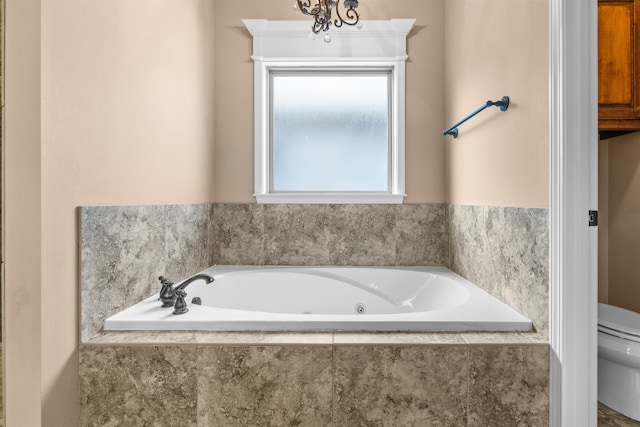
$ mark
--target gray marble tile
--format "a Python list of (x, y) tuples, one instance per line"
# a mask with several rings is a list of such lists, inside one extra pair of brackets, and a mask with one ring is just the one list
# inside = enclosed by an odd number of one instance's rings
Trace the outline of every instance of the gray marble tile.
[(548, 210), (542, 209), (467, 206), (451, 205), (449, 211), (450, 268), (531, 319), (537, 332), (548, 337), (548, 300), (549, 280), (548, 261), (549, 255), (548, 224)]
[(277, 346), (239, 347), (211, 347), (200, 347), (198, 354), (199, 377), (198, 382), (198, 421), (201, 426), (328, 426), (332, 425), (332, 396), (331, 347), (281, 347)]
[(528, 426), (547, 426), (549, 419), (549, 399), (548, 395), (549, 373), (549, 353), (548, 346), (535, 345), (531, 346), (469, 346), (469, 426), (483, 427), (488, 426), (503, 427)]
[(81, 346), (79, 370), (80, 374), (80, 409), (79, 426), (197, 426), (196, 393), (196, 347), (156, 346)]
[(523, 334), (534, 344), (549, 344), (550, 340), (549, 339), (549, 335), (548, 331), (544, 331), (544, 333), (542, 333), (533, 331)]
[(405, 204), (396, 206), (394, 243), (396, 248), (396, 255), (395, 264), (402, 266), (443, 265), (448, 265), (448, 247), (447, 212), (446, 205), (440, 204), (424, 204), (416, 205)]
[(212, 223), (213, 255), (212, 264), (243, 265), (263, 265), (265, 261), (265, 252), (264, 205), (252, 204), (214, 204), (213, 208)]
[(105, 331), (84, 342), (84, 345), (147, 345), (152, 344), (161, 345), (196, 345), (198, 341), (196, 332), (192, 331)]
[(474, 345), (480, 344), (485, 345), (489, 344), (496, 345), (521, 344), (533, 344), (529, 337), (530, 333), (512, 332), (465, 332), (460, 334), (464, 341), (469, 344)]
[(206, 345), (228, 345), (235, 346), (250, 345), (254, 346), (259, 345), (289, 345), (304, 346), (332, 345), (333, 341), (333, 334), (330, 332), (282, 332), (260, 331), (240, 331), (236, 332), (196, 332), (196, 338), (199, 344)]
[(396, 216), (396, 209), (394, 205), (330, 205), (331, 242), (330, 249), (330, 264), (339, 266), (352, 265), (356, 266), (367, 265), (383, 266), (396, 264), (395, 224)]
[(331, 209), (330, 205), (264, 205), (265, 254), (265, 263), (269, 265), (330, 265), (330, 248), (332, 244), (330, 231), (332, 227), (330, 215)]
[(334, 344), (337, 345), (392, 345), (396, 346), (407, 345), (463, 345), (465, 342), (460, 334), (456, 333), (438, 332), (357, 332), (333, 332)]
[(487, 252), (489, 256), (486, 263), (487, 272), (484, 280), (492, 283), (495, 295), (532, 320), (538, 333), (548, 334), (548, 306), (549, 272), (548, 266), (549, 248), (548, 211), (542, 209), (490, 208), (487, 215)]
[[(485, 283), (484, 272), (484, 262), (486, 250), (486, 241), (485, 222), (486, 208), (479, 206), (450, 205), (448, 210), (449, 228), (449, 246), (450, 268), (470, 281), (481, 286)], [(491, 294), (491, 289), (485, 288)]]
[(81, 339), (85, 341), (100, 332), (105, 318), (159, 291), (158, 276), (164, 275), (177, 282), (210, 266), (212, 252), (209, 239), (210, 204), (193, 205), (98, 207), (80, 207), (81, 317)]
[(209, 265), (215, 265), (218, 254), (219, 249), (217, 245), (217, 227), (215, 213), (215, 208), (216, 204), (209, 204), (209, 225), (207, 230), (208, 232), (208, 247), (210, 251), (209, 256)]
[(598, 427), (640, 427), (640, 422), (627, 417), (619, 413), (603, 404), (598, 401)]
[(347, 427), (366, 426), (467, 426), (467, 367), (468, 351), (465, 346), (451, 346), (371, 347), (367, 346), (345, 347), (340, 346), (334, 349), (335, 377), (334, 381), (335, 403), (335, 426)]
[(211, 255), (212, 251), (209, 245), (209, 215), (210, 205), (206, 204), (196, 205), (174, 205), (166, 206), (165, 234), (166, 256), (166, 268), (165, 275), (171, 278), (177, 282), (187, 278), (196, 273), (208, 268), (211, 264)]
[(129, 207), (84, 207), (80, 209), (81, 317), (81, 336), (84, 341), (101, 330), (104, 319), (126, 307), (151, 295), (157, 290), (157, 276), (166, 270), (165, 243), (166, 210), (164, 206), (133, 206)]
[(235, 205), (215, 204), (212, 217), (214, 246), (213, 263), (227, 264), (310, 265), (447, 265), (448, 252), (446, 218), (446, 206), (439, 204), (404, 205), (306, 205), (302, 204), (278, 205)]
[(105, 331), (86, 341), (84, 345), (134, 345), (167, 344), (237, 346), (246, 345), (308, 345), (312, 346), (319, 345), (333, 345), (333, 332), (286, 332), (252, 331), (225, 332), (213, 331)]

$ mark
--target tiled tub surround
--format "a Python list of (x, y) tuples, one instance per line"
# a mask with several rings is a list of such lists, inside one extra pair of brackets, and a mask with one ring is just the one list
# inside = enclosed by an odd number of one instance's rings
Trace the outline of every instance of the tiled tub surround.
[(537, 331), (548, 337), (549, 245), (548, 209), (515, 208), (451, 205), (448, 208), (448, 221), (450, 253), (449, 268), (515, 309), (532, 320)]
[(117, 207), (107, 206), (83, 207), (79, 209), (80, 225), (81, 338), (83, 342), (100, 331), (105, 318), (136, 302), (148, 297), (159, 290), (158, 275), (164, 275), (173, 279), (185, 278), (212, 265), (210, 233), (211, 204), (194, 205), (132, 206)]
[(80, 346), (81, 426), (125, 425), (234, 426), (298, 425), (307, 426), (489, 426), (548, 426), (548, 344), (536, 334), (422, 333), (397, 334), (303, 333), (231, 333), (120, 332), (103, 334)]
[[(176, 280), (213, 264), (348, 265), (446, 265), (493, 293), (484, 281), (491, 277), (537, 280), (547, 258), (539, 248), (538, 226), (546, 227), (546, 211), (539, 211), (540, 223), (519, 225), (530, 210), (493, 212), (491, 208), (436, 205), (291, 205), (218, 204), (189, 206), (103, 207), (81, 208), (82, 300), (82, 343), (80, 347), (80, 426), (126, 425), (235, 426), (258, 425), (350, 426), (487, 426), (548, 425), (549, 350), (546, 333), (512, 333), (329, 333), (120, 332), (100, 333), (104, 318), (157, 291), (156, 285), (159, 269)], [(522, 285), (509, 283), (512, 289), (499, 291), (497, 296), (544, 326), (547, 318), (532, 316), (547, 308), (527, 308), (527, 302), (540, 305), (547, 292), (535, 287), (541, 298), (531, 298), (527, 292), (516, 291)], [(480, 265), (492, 243), (485, 240), (495, 233), (499, 250), (489, 269)], [(528, 252), (521, 247), (532, 236), (536, 241)], [(181, 241), (175, 238), (177, 227), (186, 227)], [(524, 264), (530, 256), (533, 270), (527, 274)], [(520, 295), (527, 300), (520, 302), (505, 299)]]
[(215, 264), (282, 265), (361, 265), (394, 266), (446, 265), (448, 258), (446, 206), (441, 204), (407, 205), (290, 205), (215, 204), (205, 205), (101, 207), (80, 207), (80, 227), (82, 331), (81, 340), (85, 341), (101, 331), (104, 319), (157, 292), (159, 288), (157, 277), (162, 274), (177, 281)]
[(218, 265), (302, 265), (367, 266), (405, 266), (446, 265), (448, 258), (446, 204), (396, 205), (303, 205), (215, 204), (213, 211), (214, 248), (213, 258)]
[(445, 265), (533, 320), (535, 328), (544, 334), (548, 332), (548, 210), (435, 204), (405, 205), (299, 205), (204, 204), (169, 206), (86, 207), (80, 209), (80, 232), (82, 316), (82, 341), (100, 333), (105, 318), (158, 291), (157, 275), (164, 274), (177, 281), (214, 264), (283, 265), (356, 265), (403, 266)]

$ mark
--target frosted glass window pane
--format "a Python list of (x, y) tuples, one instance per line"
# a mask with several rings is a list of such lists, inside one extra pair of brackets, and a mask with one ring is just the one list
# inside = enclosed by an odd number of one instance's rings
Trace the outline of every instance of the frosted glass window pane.
[(389, 96), (389, 73), (343, 74), (274, 74), (271, 81), (272, 107), (271, 111), (272, 125), (271, 143), (272, 179), (271, 184), (273, 192), (296, 191), (389, 191), (389, 138), (390, 101)]

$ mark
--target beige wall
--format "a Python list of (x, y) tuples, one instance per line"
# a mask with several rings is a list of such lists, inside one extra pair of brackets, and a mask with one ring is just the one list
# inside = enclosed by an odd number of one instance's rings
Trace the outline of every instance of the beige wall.
[[(5, 249), (4, 253), (5, 281), (3, 303), (3, 353), (5, 360), (5, 403), (6, 425), (40, 426), (41, 334), (41, 259), (41, 178), (40, 111), (41, 89), (40, 85), (41, 69), (40, 44), (40, 0), (25, 1), (7, 0), (6, 5), (7, 18), (5, 56), (5, 100), (3, 136), (5, 186), (4, 190), (5, 214)], [(73, 287), (73, 280), (67, 284)]]
[[(367, 19), (416, 18), (416, 24), (408, 39), (406, 115), (406, 203), (444, 203), (444, 144), (440, 134), (444, 121), (444, 89), (442, 84), (444, 77), (444, 0), (366, 0), (358, 10)], [(301, 19), (301, 15), (292, 10), (292, 0), (218, 0), (216, 12), (216, 124), (215, 129), (216, 151), (216, 202), (253, 202), (254, 179), (253, 170), (253, 65), (251, 59), (251, 37), (242, 24), (241, 18)]]
[[(466, 0), (370, 0), (361, 4), (360, 11), (369, 19), (413, 17), (418, 21), (408, 40), (406, 154), (407, 164), (406, 181), (407, 203), (449, 202), (453, 203), (521, 207), (548, 207), (548, 6), (546, 0), (496, 0), (488, 1)], [(251, 60), (251, 37), (241, 24), (241, 18), (299, 19), (287, 0), (268, 2), (256, 0), (218, 0), (216, 18), (216, 128), (216, 202), (253, 202), (253, 66)], [(440, 135), (444, 128), (479, 107), (488, 99), (497, 99), (508, 94), (513, 102), (502, 118), (498, 110), (487, 112), (461, 128), (461, 137), (456, 140)]]
[(640, 312), (640, 265), (638, 258), (640, 250), (640, 136), (637, 132), (608, 140), (609, 157), (608, 162), (608, 211), (609, 215), (608, 234), (608, 287), (607, 291), (608, 303), (634, 311)]
[(608, 303), (609, 271), (608, 249), (609, 245), (609, 141), (605, 140), (599, 141), (598, 154), (598, 302)]
[(80, 205), (157, 204), (210, 202), (214, 200), (213, 113), (210, 78), (212, 74), (211, 51), (212, 7), (203, 0), (7, 1), (7, 87), (6, 120), (7, 238), (6, 289), (7, 425), (34, 426), (72, 426), (77, 422), (78, 268), (76, 207)]
[(445, 84), (446, 116), (447, 126), (465, 117), (489, 100), (496, 100), (507, 94), (512, 102), (505, 113), (493, 106), (460, 127), (460, 136), (456, 139), (447, 136), (447, 183), (448, 203), (459, 204), (521, 207), (549, 207), (548, 125), (549, 120), (548, 95), (548, 0), (446, 0), (445, 66), (446, 70)]

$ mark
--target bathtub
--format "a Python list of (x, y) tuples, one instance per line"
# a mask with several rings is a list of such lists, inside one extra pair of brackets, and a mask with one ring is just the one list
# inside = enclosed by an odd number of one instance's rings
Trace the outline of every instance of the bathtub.
[[(162, 308), (157, 294), (130, 307), (106, 319), (104, 330), (197, 330), (220, 331), (262, 330), (266, 331), (317, 330), (372, 331), (528, 331), (533, 327), (530, 320), (455, 273), (443, 267), (290, 267), (214, 266), (202, 272), (215, 277), (214, 283), (207, 284), (202, 280), (194, 282), (186, 288), (189, 312), (179, 315), (172, 314), (173, 308)], [(200, 297), (201, 305), (192, 303), (195, 297)]]

